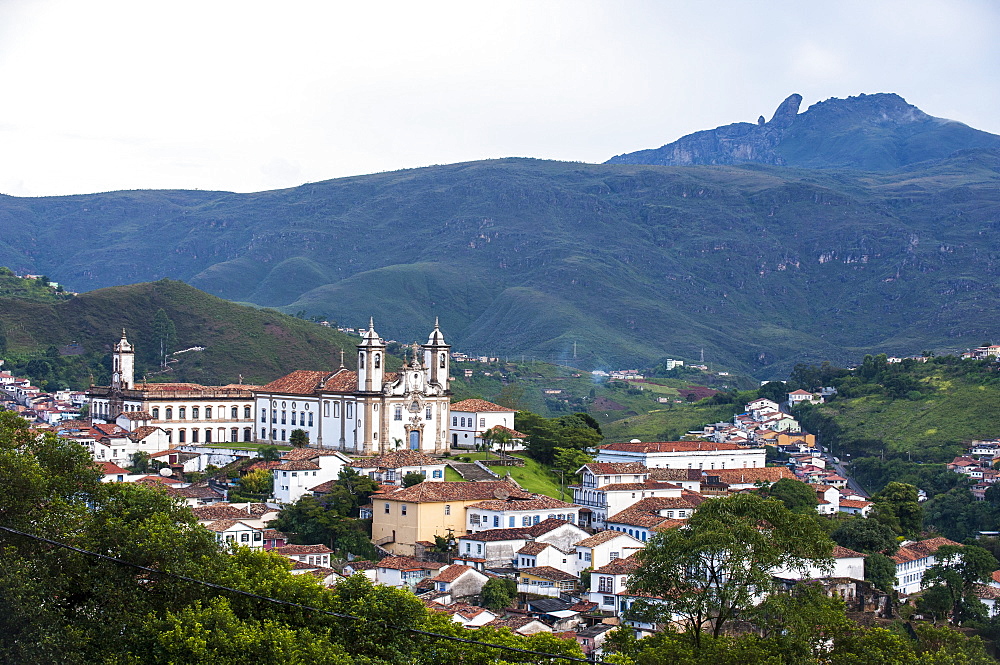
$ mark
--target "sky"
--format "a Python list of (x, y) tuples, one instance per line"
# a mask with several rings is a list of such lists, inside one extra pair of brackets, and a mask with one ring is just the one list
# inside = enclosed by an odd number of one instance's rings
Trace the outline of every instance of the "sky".
[(526, 157), (599, 163), (617, 154), (661, 146), (691, 132), (770, 115), (788, 94), (803, 95), (802, 111), (817, 101), (862, 93), (895, 92), (928, 113), (1000, 135), (1000, 3), (990, 0), (794, 0), (653, 0), (570, 0), (423, 2), (160, 0), (0, 0), (0, 193), (17, 196), (50, 196), (130, 189), (195, 189), (246, 192), (281, 188), (346, 176), (491, 158)]

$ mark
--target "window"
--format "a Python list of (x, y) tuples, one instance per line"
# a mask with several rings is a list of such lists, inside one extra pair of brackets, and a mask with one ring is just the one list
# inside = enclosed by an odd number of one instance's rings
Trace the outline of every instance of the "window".
[(205, 409), (205, 418), (208, 419), (212, 419), (213, 410), (211, 406), (206, 406)]
[(460, 420), (461, 424), (459, 425), (464, 428), (466, 425), (466, 420), (463, 416)]
[(191, 442), (194, 443), (198, 443), (199, 441), (199, 430), (195, 429), (193, 429), (191, 433)]
[(206, 428), (205, 433), (205, 442), (207, 443), (211, 443), (212, 441), (212, 431)]
[(309, 411), (308, 418), (308, 425), (309, 427), (313, 427), (314, 423), (313, 413)]
[(610, 551), (610, 559), (613, 560), (617, 559), (620, 557), (620, 553), (612, 551), (611, 553)]
[(402, 503), (401, 508), (401, 515), (404, 516), (407, 514), (407, 505)]
[(340, 416), (340, 403), (335, 401), (334, 406), (334, 417), (339, 418)]
[(380, 368), (380, 355), (381, 354), (377, 353), (374, 356), (374, 368), (376, 369)]
[(178, 439), (179, 443), (185, 443), (186, 439), (186, 430), (180, 429), (182, 430), (178, 430)]
[(589, 552), (585, 553), (584, 554), (584, 561), (589, 562), (593, 561), (592, 560), (592, 554)]
[(493, 518), (493, 527), (495, 528), (499, 528), (500, 517), (496, 514)]
[(192, 419), (196, 419), (195, 420), (199, 419), (200, 415), (200, 411), (199, 407), (196, 406), (191, 408), (192, 415)]
[(165, 419), (170, 421), (173, 417), (172, 408), (168, 407), (165, 410)]
[(272, 409), (271, 414), (271, 423), (273, 424), (277, 422), (277, 411), (276, 409)]
[(360, 369), (364, 369), (365, 367), (365, 357), (364, 353), (359, 354), (358, 368)]
[(466, 554), (471, 553), (471, 543), (466, 543)]
[(246, 442), (250, 442), (251, 440), (251, 428), (244, 428), (243, 433), (243, 441)]
[(186, 408), (184, 407), (179, 407), (178, 410), (178, 418), (182, 420), (187, 418), (186, 417)]
[(515, 527), (515, 519), (514, 515), (509, 517), (508, 525), (511, 529)]
[(291, 425), (293, 425), (293, 426), (297, 424), (296, 417), (296, 413), (292, 410), (291, 417)]
[(527, 527), (527, 526), (531, 526), (531, 517), (529, 516), (524, 516), (522, 519), (522, 526)]
[[(600, 576), (598, 582), (599, 580), (599, 587), (598, 591), (601, 593), (613, 593), (613, 577), (609, 576)], [(613, 603), (613, 597), (612, 600)]]
[(262, 428), (261, 431), (261, 439), (266, 439), (267, 437), (267, 433), (266, 429)]
[(353, 403), (349, 402), (346, 405), (346, 418), (352, 418), (353, 416)]
[(261, 412), (261, 420), (262, 424), (267, 422), (266, 417), (266, 410), (262, 409)]
[(480, 427), (485, 427), (485, 418), (480, 418)]
[(281, 432), (281, 440), (284, 441), (286, 440), (286, 430), (282, 429)]
[(159, 408), (157, 407), (153, 407), (152, 410), (152, 418), (154, 419), (158, 419), (159, 417)]
[(458, 419), (457, 417), (453, 417), (452, 427), (457, 427), (458, 425)]
[(425, 410), (425, 419), (427, 420), (431, 420), (432, 418), (432, 406), (428, 405)]
[(445, 367), (446, 369), (446, 354), (441, 352), (440, 357), (440, 368), (444, 369)]
[(479, 526), (480, 524), (480, 518), (479, 514), (472, 513), (471, 515), (470, 513), (470, 524), (472, 525)]
[(444, 473), (440, 470), (434, 470), (433, 473), (433, 478), (442, 478)]
[(282, 410), (281, 415), (281, 424), (286, 424), (287, 411)]
[(447, 503), (444, 508), (444, 514), (446, 515), (450, 515), (451, 513), (451, 506)]
[(540, 516), (539, 515), (535, 515), (534, 517), (533, 515), (533, 524), (538, 524), (540, 520)]
[(389, 514), (390, 512), (390, 505), (389, 503), (385, 503), (384, 506), (384, 512), (385, 514)]
[(394, 420), (397, 421), (401, 421), (402, 419), (402, 407), (398, 405), (394, 407)]
[(250, 538), (249, 539), (250, 534), (245, 532), (240, 534), (240, 538), (241, 542), (249, 542)]
[(477, 554), (481, 554), (482, 552), (482, 545), (481, 543), (477, 543)]
[(230, 431), (230, 442), (238, 442), (239, 432), (240, 431), (236, 428), (231, 428)]
[(603, 604), (606, 605), (610, 606), (614, 606), (615, 602), (614, 596), (603, 596)]

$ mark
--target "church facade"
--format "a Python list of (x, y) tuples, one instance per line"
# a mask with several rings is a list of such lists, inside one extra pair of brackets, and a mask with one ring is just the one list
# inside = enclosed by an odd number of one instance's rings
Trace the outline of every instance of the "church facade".
[(372, 320), (358, 345), (357, 371), (342, 367), (333, 372), (298, 370), (253, 391), (255, 406), (255, 439), (260, 442), (280, 444), (290, 441), (292, 431), (299, 429), (306, 432), (311, 446), (334, 449), (357, 455), (381, 454), (403, 449), (417, 450), (429, 453), (443, 453), (449, 450), (450, 391), (448, 386), (450, 349), (437, 323), (424, 345), (414, 345), (400, 372), (385, 372), (386, 344), (374, 329), (374, 324)]

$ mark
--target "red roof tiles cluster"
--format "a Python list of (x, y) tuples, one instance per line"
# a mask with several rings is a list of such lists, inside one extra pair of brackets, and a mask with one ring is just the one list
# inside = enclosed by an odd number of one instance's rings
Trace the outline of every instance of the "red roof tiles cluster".
[(649, 469), (645, 466), (637, 462), (620, 463), (594, 462), (584, 465), (593, 475), (639, 474), (644, 474), (649, 473)]
[(391, 452), (374, 457), (357, 459), (350, 465), (354, 468), (377, 468), (396, 469), (405, 467), (440, 465), (444, 463), (416, 450), (401, 450)]
[(467, 399), (450, 405), (450, 411), (470, 412), (474, 413), (483, 412), (507, 412), (512, 413), (516, 410), (481, 399)]
[(516, 484), (505, 479), (497, 481), (459, 482), (439, 482), (425, 481), (411, 487), (400, 489), (390, 494), (378, 496), (382, 499), (416, 503), (425, 502), (460, 501), (469, 501), (493, 499), (498, 490), (507, 492), (511, 498), (531, 499), (533, 495), (519, 488)]
[(676, 441), (671, 442), (629, 443), (614, 443), (601, 445), (597, 447), (603, 450), (644, 453), (659, 452), (682, 452), (705, 451), (740, 450), (744, 448), (734, 444), (703, 441)]

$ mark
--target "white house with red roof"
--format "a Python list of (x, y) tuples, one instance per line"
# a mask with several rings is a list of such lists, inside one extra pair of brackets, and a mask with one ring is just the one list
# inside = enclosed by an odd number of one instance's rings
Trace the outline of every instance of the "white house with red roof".
[(577, 574), (588, 568), (598, 569), (610, 563), (616, 559), (627, 557), (644, 547), (644, 543), (628, 534), (613, 530), (606, 530), (575, 543), (576, 555)]
[(400, 450), (368, 458), (359, 458), (352, 461), (350, 465), (354, 470), (361, 474), (369, 477), (379, 484), (388, 485), (401, 485), (405, 476), (411, 473), (421, 474), (428, 480), (444, 480), (444, 470), (446, 465), (439, 459), (432, 458), (417, 450)]
[(787, 394), (787, 402), (791, 408), (802, 403), (822, 403), (823, 399), (820, 394), (799, 389)]
[(536, 494), (527, 499), (511, 497), (485, 500), (466, 506), (467, 533), (476, 533), (484, 530), (500, 528), (527, 527), (537, 524), (547, 519), (564, 520), (573, 524), (578, 523), (581, 507), (542, 494)]
[(577, 571), (575, 551), (565, 551), (549, 543), (537, 542), (528, 542), (515, 553), (514, 567), (520, 569), (547, 566), (577, 576)]
[(412, 588), (423, 579), (438, 575), (449, 564), (419, 561), (410, 557), (400, 556), (391, 556), (378, 561), (375, 567), (375, 580), (378, 584), (400, 588)]
[(333, 551), (324, 545), (317, 544), (309, 545), (298, 545), (290, 544), (270, 550), (293, 561), (328, 568), (330, 564), (330, 556)]
[(730, 443), (720, 443), (708, 441), (682, 441), (645, 443), (635, 440), (627, 443), (612, 443), (598, 446), (597, 462), (634, 462), (649, 468), (698, 469), (708, 470), (765, 467), (765, 447), (746, 447)]
[[(483, 443), (482, 434), (494, 427), (502, 427), (508, 429), (515, 435), (519, 434), (514, 427), (514, 410), (482, 399), (467, 399), (450, 405), (451, 421), (449, 431), (449, 440), (452, 448), (474, 448)], [(524, 435), (511, 437), (523, 440)]]
[(460, 599), (478, 595), (490, 577), (469, 566), (458, 564), (450, 564), (435, 575), (426, 580), (433, 585), (434, 600), (445, 605), (449, 605)]
[(288, 451), (281, 458), (282, 463), (271, 470), (273, 478), (273, 494), (275, 502), (285, 505), (293, 503), (319, 485), (337, 479), (341, 470), (351, 464), (352, 460), (338, 451), (309, 448), (301, 448)]
[(927, 569), (935, 563), (935, 554), (942, 545), (960, 545), (960, 543), (941, 537), (937, 537), (920, 541), (910, 541), (904, 542), (895, 555), (891, 557), (896, 564), (896, 575), (897, 581), (894, 589), (901, 594), (908, 595), (920, 591), (922, 587), (922, 578)]

